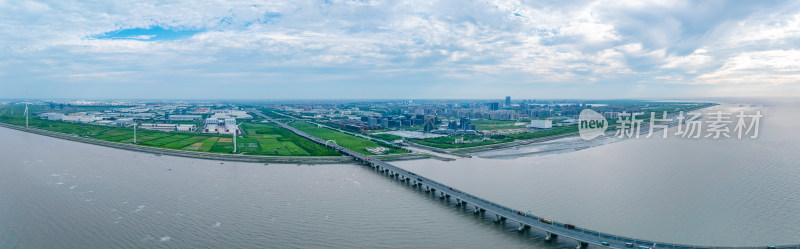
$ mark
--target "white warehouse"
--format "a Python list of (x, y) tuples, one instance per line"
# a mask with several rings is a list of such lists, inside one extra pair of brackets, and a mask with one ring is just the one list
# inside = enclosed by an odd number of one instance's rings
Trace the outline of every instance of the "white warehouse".
[(531, 124), (527, 126), (528, 128), (545, 129), (551, 129), (552, 127), (552, 121), (550, 120), (531, 120)]
[(239, 134), (241, 133), (237, 124), (236, 123), (236, 119), (232, 118), (227, 118), (221, 119), (212, 117), (206, 119), (204, 123), (205, 123), (205, 128), (202, 132), (207, 133), (233, 134), (234, 133)]

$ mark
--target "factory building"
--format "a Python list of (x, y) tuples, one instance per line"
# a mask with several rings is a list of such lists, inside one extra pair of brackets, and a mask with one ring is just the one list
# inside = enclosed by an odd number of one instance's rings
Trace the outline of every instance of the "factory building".
[(196, 130), (196, 126), (193, 124), (160, 124), (147, 123), (137, 126), (142, 129), (153, 130), (168, 132), (174, 131), (183, 132), (191, 132)]
[(217, 118), (212, 116), (211, 118), (207, 118), (204, 122), (205, 123), (205, 127), (203, 131), (205, 133), (210, 133), (231, 134), (235, 133), (237, 134), (241, 134), (241, 131), (236, 123), (236, 119), (232, 118)]
[(550, 120), (531, 120), (531, 124), (527, 126), (529, 127), (528, 128), (544, 129), (548, 129), (552, 128), (552, 121)]

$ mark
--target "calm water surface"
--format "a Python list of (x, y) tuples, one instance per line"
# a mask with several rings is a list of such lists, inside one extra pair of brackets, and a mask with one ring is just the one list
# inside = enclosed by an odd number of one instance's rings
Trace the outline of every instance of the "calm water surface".
[[(356, 165), (323, 165), (307, 166), (224, 162), (161, 156), (76, 143), (0, 128), (0, 248), (455, 248), (573, 248), (575, 243), (564, 238), (558, 243), (544, 243), (539, 233), (517, 234), (514, 224), (494, 224), (489, 216), (481, 217)], [(589, 228), (634, 237), (687, 244), (732, 245), (800, 244), (800, 137), (793, 128), (800, 122), (800, 104), (789, 102), (755, 104), (766, 116), (761, 125), (761, 137), (755, 140), (631, 139), (566, 153), (530, 153), (544, 148), (540, 145), (495, 152), (474, 158), (447, 162), (424, 160), (399, 162), (395, 164), (513, 208), (529, 209), (535, 214)], [(741, 108), (736, 104), (717, 107), (726, 110)]]

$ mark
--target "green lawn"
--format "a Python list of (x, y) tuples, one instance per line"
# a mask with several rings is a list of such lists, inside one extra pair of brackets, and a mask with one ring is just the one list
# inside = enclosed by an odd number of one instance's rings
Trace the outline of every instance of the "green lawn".
[(394, 154), (407, 153), (409, 152), (393, 146), (380, 144), (376, 142), (330, 129), (322, 127), (317, 127), (316, 125), (305, 122), (291, 122), (289, 125), (307, 133), (325, 140), (335, 140), (337, 144), (346, 148), (365, 154), (372, 155), (365, 149), (371, 147), (386, 147), (390, 149), (386, 154)]

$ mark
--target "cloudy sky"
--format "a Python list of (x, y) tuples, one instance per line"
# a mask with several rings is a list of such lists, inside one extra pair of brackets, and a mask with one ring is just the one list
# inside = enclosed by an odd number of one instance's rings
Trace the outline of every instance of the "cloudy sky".
[(248, 99), (345, 98), (498, 98), (509, 95), (515, 98), (663, 98), (719, 96), (800, 96), (800, 2), (796, 1), (612, 1), (409, 1), (332, 0), (306, 1), (174, 0), (170, 1), (72, 0), (39, 1), (19, 0), (0, 0), (0, 98), (244, 98)]

